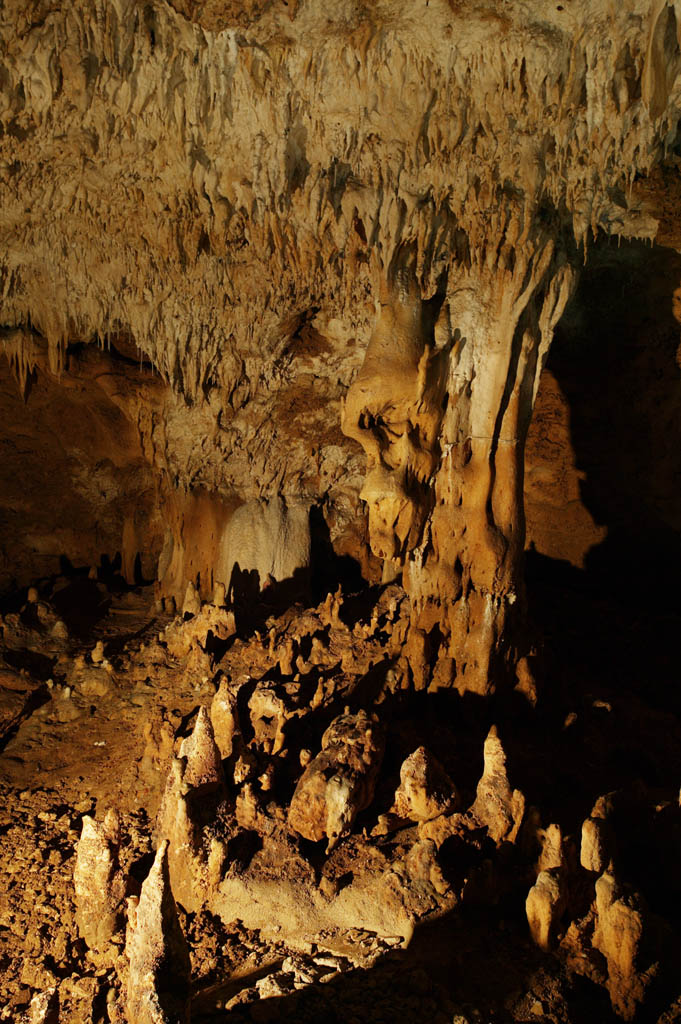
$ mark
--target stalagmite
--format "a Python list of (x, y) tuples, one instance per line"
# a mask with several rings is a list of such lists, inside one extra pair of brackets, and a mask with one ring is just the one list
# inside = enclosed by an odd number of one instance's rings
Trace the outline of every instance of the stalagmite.
[(88, 946), (98, 952), (104, 951), (112, 939), (122, 928), (124, 917), (124, 902), (126, 883), (118, 862), (119, 825), (116, 813), (109, 810), (103, 822), (98, 822), (86, 814), (83, 818), (82, 833), (78, 843), (74, 876), (76, 900), (76, 916), (79, 932)]
[(234, 733), (238, 731), (237, 697), (236, 690), (227, 677), (223, 676), (216, 693), (211, 704), (210, 716), (216, 743), (222, 758), (228, 758), (232, 754)]
[(186, 589), (182, 609), (182, 615), (197, 615), (200, 611), (201, 605), (200, 598), (192, 581), (188, 581)]
[(592, 944), (606, 957), (608, 969), (608, 987), (614, 1008), (623, 1019), (630, 1020), (634, 1017), (638, 1006), (644, 995), (647, 980), (643, 974), (639, 960), (639, 953), (644, 927), (643, 911), (640, 898), (634, 893), (628, 892), (618, 884), (610, 870), (606, 870), (596, 882), (596, 904), (597, 922)]
[(184, 781), (185, 761), (174, 758), (171, 762), (167, 780), (157, 818), (156, 833), (159, 844), (166, 843), (168, 847), (166, 858), (174, 895), (178, 902), (187, 909), (193, 908), (200, 899), (199, 895), (202, 870), (200, 828), (194, 816), (188, 797), (190, 790)]
[(441, 765), (433, 755), (423, 747), (419, 747), (403, 763), (400, 770), (400, 785), (396, 793), (393, 807), (394, 813), (401, 817), (415, 821), (424, 822), (456, 809), (458, 797), (455, 787)]
[(531, 935), (535, 943), (542, 949), (549, 950), (555, 938), (556, 929), (565, 905), (565, 900), (561, 885), (560, 870), (555, 868), (540, 872), (536, 882), (529, 893), (526, 902), (526, 912)]
[(183, 775), (183, 785), (189, 790), (198, 790), (202, 793), (221, 791), (224, 787), (224, 781), (221, 760), (221, 753), (217, 746), (211, 719), (205, 707), (200, 706), (192, 734), (183, 740), (179, 752), (179, 757), (187, 760)]
[(582, 826), (580, 858), (581, 865), (585, 870), (600, 874), (605, 871), (611, 859), (612, 853), (612, 835), (611, 830), (603, 819), (591, 817), (585, 820)]
[(327, 837), (329, 851), (349, 831), (356, 816), (371, 803), (384, 750), (383, 731), (376, 718), (363, 711), (353, 715), (347, 711), (332, 722), (322, 737), (322, 750), (308, 765), (298, 783), (291, 802), (288, 818), (290, 826), (307, 839), (319, 841)]
[(129, 1024), (189, 1024), (189, 1001), (190, 967), (189, 954), (179, 921), (171, 887), (168, 866), (168, 844), (166, 840), (159, 846), (152, 868), (142, 886), (139, 902), (132, 908), (129, 920), (126, 951), (129, 962), (129, 974), (126, 1005)]
[[(0, 793), (0, 929), (10, 951), (0, 957), (0, 1018), (45, 1011), (55, 991), (63, 1018), (133, 1024), (181, 1024), (193, 1006), (201, 1020), (356, 1017), (357, 973), (381, 957), (370, 1014), (391, 1019), (585, 1019), (601, 1008), (605, 985), (620, 1017), (678, 1012), (681, 725), (676, 677), (678, 568), (669, 556), (681, 531), (678, 331), (681, 315), (681, 0), (426, 0), (418, 3), (305, 0), (13, 0), (0, 6)], [(411, 970), (420, 944), (433, 938), (433, 965)], [(324, 982), (340, 963), (354, 972), (347, 985)], [(129, 973), (121, 950), (127, 892)], [(137, 903), (134, 894), (154, 849), (154, 864)], [(93, 805), (121, 810), (98, 823)], [(407, 956), (382, 956), (416, 938)], [(516, 986), (518, 960), (534, 966)]]
[(498, 843), (504, 840), (513, 842), (522, 823), (525, 806), (523, 794), (517, 790), (511, 790), (506, 769), (506, 755), (494, 725), (490, 730), (484, 745), (484, 771), (477, 788), (476, 799), (472, 808), (473, 815), (488, 828), (490, 836)]

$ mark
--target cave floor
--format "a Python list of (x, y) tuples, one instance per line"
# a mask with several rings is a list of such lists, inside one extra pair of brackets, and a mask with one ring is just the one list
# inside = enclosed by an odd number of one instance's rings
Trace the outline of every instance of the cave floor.
[[(79, 576), (42, 582), (38, 600), (10, 603), (3, 609), (0, 672), (0, 1020), (37, 1020), (30, 999), (55, 988), (60, 1022), (123, 1020), (121, 978), (126, 976), (122, 948), (108, 959), (88, 951), (76, 928), (73, 870), (83, 814), (102, 817), (109, 807), (117, 808), (121, 824), (120, 862), (125, 873), (139, 886), (152, 863), (154, 822), (172, 753), (191, 731), (199, 706), (210, 706), (220, 674), (263, 676), (273, 666), (264, 635), (284, 629), (303, 637), (312, 612), (301, 605), (247, 626), (237, 638), (222, 642), (196, 625), (201, 616), (172, 619), (154, 605), (150, 588), (118, 588)], [(448, 883), (445, 899), (429, 890), (413, 914), (414, 932), (408, 944), (357, 926), (289, 943), (284, 926), (280, 939), (204, 910), (179, 913), (192, 955), (192, 1020), (200, 1022), (273, 1020), (490, 1022), (614, 1020), (600, 964), (579, 965), (562, 949), (544, 954), (530, 942), (524, 910), (525, 870), (513, 853), (490, 854), (485, 844), (477, 849), (481, 863), (464, 873), (454, 853), (442, 860)], [(390, 727), (390, 739), (374, 806), (359, 816), (352, 836), (336, 849), (351, 848), (356, 878), (366, 869), (377, 843), (395, 860), (417, 837), (413, 826), (376, 838), (377, 811), (388, 810), (404, 754), (421, 742), (434, 749), (459, 788), (464, 806), (473, 799), (482, 768), (482, 743), (493, 719), (507, 727), (509, 760), (528, 805), (539, 807), (544, 825), (558, 821), (565, 837), (576, 834), (598, 794), (623, 787), (645, 787), (661, 804), (677, 796), (681, 769), (681, 740), (675, 698), (660, 676), (649, 686), (635, 686), (637, 663), (628, 650), (631, 680), (625, 681), (606, 644), (618, 630), (617, 607), (584, 592), (577, 595), (584, 606), (571, 616), (570, 582), (539, 575), (535, 587), (546, 643), (544, 695), (535, 709), (512, 697), (489, 708), (452, 695), (388, 692), (384, 684), (391, 663), (354, 654), (360, 687), (344, 692), (338, 671), (316, 673), (317, 688), (335, 678), (341, 702), (372, 698)], [(680, 889), (668, 890), (668, 872), (651, 879), (648, 852), (626, 849), (631, 878), (656, 912), (664, 911), (676, 929)], [(678, 972), (664, 973), (636, 1019), (680, 1021)], [(343, 614), (357, 623), (368, 622), (376, 607), (376, 596), (345, 602)], [(318, 880), (329, 862), (317, 844), (301, 844)], [(292, 780), (285, 780), (266, 813), (289, 800)], [(593, 630), (594, 601), (599, 607), (600, 634), (588, 645), (584, 632)], [(675, 668), (666, 651), (654, 662), (659, 673)], [(250, 742), (263, 764), (267, 759), (256, 732)], [(381, 649), (381, 630), (360, 647)], [(566, 630), (551, 635), (552, 615)], [(304, 734), (298, 745), (316, 742)], [(645, 638), (648, 621), (638, 623)]]

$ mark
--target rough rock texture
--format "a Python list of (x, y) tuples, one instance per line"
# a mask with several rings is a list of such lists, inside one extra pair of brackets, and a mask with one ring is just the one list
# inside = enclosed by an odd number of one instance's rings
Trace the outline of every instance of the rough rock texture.
[(505, 839), (513, 841), (521, 825), (525, 809), (525, 798), (519, 790), (511, 790), (506, 769), (506, 755), (496, 729), (493, 725), (484, 743), (484, 770), (476, 791), (476, 799), (471, 810), (476, 819), (486, 826), (492, 839), (498, 843)]
[(603, 819), (591, 817), (584, 821), (582, 828), (580, 858), (580, 863), (586, 870), (600, 874), (605, 871), (611, 861), (612, 847), (612, 838), (611, 831)]
[(223, 676), (211, 704), (210, 715), (214, 736), (221, 758), (228, 758), (232, 754), (235, 731), (238, 731), (237, 695), (235, 690), (230, 685), (230, 681), (227, 677)]
[(549, 949), (555, 937), (556, 929), (565, 905), (564, 895), (561, 890), (560, 871), (556, 868), (540, 872), (535, 884), (529, 893), (526, 902), (526, 912), (532, 938), (539, 947), (545, 950)]
[(109, 812), (102, 824), (86, 815), (83, 819), (83, 828), (78, 846), (74, 874), (74, 883), (76, 899), (76, 918), (79, 932), (90, 949), (103, 951), (116, 933), (120, 932), (124, 918), (124, 898), (126, 894), (126, 882), (118, 862), (119, 825), (115, 813)]
[[(339, 550), (360, 554), (364, 543), (356, 525), (360, 463), (345, 446), (338, 427), (360, 442), (369, 459), (364, 486), (371, 546), (389, 574), (401, 567), (413, 607), (407, 655), (418, 687), (436, 663), (438, 682), (487, 694), (524, 653), (511, 621), (522, 606), (522, 454), (542, 366), (592, 233), (652, 239), (658, 223), (630, 190), (636, 175), (649, 172), (673, 142), (678, 118), (677, 7), (636, 2), (614, 12), (607, 4), (507, 5), (502, 12), (436, 1), (417, 11), (389, 2), (372, 11), (345, 2), (330, 14), (312, 0), (294, 5), (140, 5), (126, 0), (96, 8), (80, 2), (63, 9), (11, 5), (2, 14), (2, 239), (3, 346), (23, 388), (36, 372), (67, 380), (70, 348), (93, 341), (139, 351), (169, 385), (127, 411), (159, 489), (167, 526), (161, 570), (165, 593), (181, 601), (187, 579), (211, 594), (215, 564), (235, 565), (230, 517), (242, 514), (259, 537), (273, 508), (304, 509), (322, 501), (324, 522)], [(281, 542), (271, 557), (242, 550), (251, 570), (277, 576), (300, 564), (305, 541)], [(301, 531), (278, 515), (275, 535), (288, 539)], [(443, 639), (439, 656), (430, 651), (435, 628)], [(125, 549), (134, 547), (130, 522)]]
[(383, 731), (376, 717), (361, 711), (356, 714), (345, 713), (334, 720), (322, 737), (322, 750), (310, 763), (299, 780), (291, 802), (288, 818), (290, 826), (307, 839), (318, 841), (327, 838), (329, 851), (349, 831), (358, 813), (368, 807), (372, 800), (384, 749)]
[(150, 872), (143, 884), (137, 905), (130, 907), (126, 948), (129, 965), (126, 1009), (128, 1024), (189, 1024), (189, 993), (190, 961), (186, 942), (179, 923), (168, 872), (167, 842), (160, 845)]
[(210, 717), (204, 706), (199, 709), (192, 734), (181, 743), (179, 757), (186, 760), (183, 778), (184, 785), (192, 789), (204, 793), (220, 791), (224, 785), (220, 751), (217, 746)]
[(625, 892), (607, 870), (598, 880), (595, 885), (597, 922), (593, 942), (606, 958), (608, 967), (608, 986), (613, 1006), (626, 1021), (634, 1017), (638, 1004), (642, 1001), (645, 990), (646, 980), (639, 971), (638, 957), (643, 933), (643, 910), (640, 899), (634, 894)]
[(394, 810), (398, 816), (415, 821), (427, 821), (455, 810), (458, 802), (458, 795), (455, 787), (438, 761), (425, 747), (420, 747), (404, 761), (400, 770), (400, 785), (395, 795)]
[[(677, 605), (681, 520), (679, 427), (681, 11), (679, 0), (539, 2), (296, 0), (73, 0), (13, 0), (0, 15), (0, 1020), (177, 1021), (257, 1020), (569, 1021), (641, 1016), (679, 1024), (681, 925), (681, 745)], [(124, 892), (137, 893), (153, 859), (139, 899), (128, 899), (127, 959), (121, 949)], [(102, 818), (103, 807), (117, 807), (120, 827)]]

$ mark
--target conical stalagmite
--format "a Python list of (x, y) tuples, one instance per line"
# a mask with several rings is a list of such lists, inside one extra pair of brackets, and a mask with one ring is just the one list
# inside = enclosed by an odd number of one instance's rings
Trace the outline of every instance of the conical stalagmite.
[(129, 961), (129, 975), (127, 991), (127, 1010), (128, 1024), (189, 1024), (190, 970), (189, 951), (181, 928), (171, 887), (168, 866), (168, 844), (166, 840), (160, 845), (150, 872), (142, 886), (139, 902), (130, 914), (126, 950)]
[(476, 798), (472, 808), (472, 814), (483, 824), (487, 826), (490, 836), (498, 843), (503, 840), (514, 841), (523, 819), (525, 804), (524, 795), (518, 790), (512, 790), (509, 783), (506, 765), (506, 755), (498, 735), (496, 727), (492, 725), (484, 745), (484, 767), (483, 774), (478, 784)]
[(237, 710), (237, 689), (231, 685), (231, 680), (223, 675), (216, 693), (211, 704), (210, 715), (215, 741), (222, 758), (227, 758), (231, 756), (232, 752), (234, 734), (239, 730)]
[(117, 816), (113, 811), (108, 811), (103, 824), (88, 816), (84, 816), (81, 836), (77, 848), (74, 881), (76, 900), (76, 918), (80, 934), (90, 949), (97, 951), (103, 951), (123, 924), (123, 903), (126, 887), (124, 878), (118, 863), (119, 826)]
[(171, 762), (168, 776), (157, 818), (156, 833), (158, 842), (170, 844), (167, 857), (174, 896), (186, 910), (196, 909), (198, 881), (201, 873), (201, 849), (199, 825), (193, 820), (191, 808), (188, 798), (188, 788), (184, 782), (185, 761), (174, 758)]
[(183, 776), (183, 783), (187, 790), (215, 791), (224, 788), (224, 780), (221, 761), (221, 753), (217, 746), (211, 720), (205, 707), (200, 706), (192, 734), (183, 741), (180, 748), (180, 758), (186, 758), (186, 765)]

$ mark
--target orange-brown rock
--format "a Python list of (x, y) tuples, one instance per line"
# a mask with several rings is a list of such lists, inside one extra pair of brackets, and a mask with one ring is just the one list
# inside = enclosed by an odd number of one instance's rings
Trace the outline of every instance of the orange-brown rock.
[(76, 917), (79, 933), (90, 949), (100, 953), (105, 950), (114, 936), (121, 932), (124, 921), (124, 899), (126, 892), (126, 882), (118, 862), (119, 827), (116, 813), (109, 810), (103, 822), (98, 822), (86, 814), (83, 818), (82, 831), (77, 850), (74, 874), (74, 884), (76, 900)]
[(358, 813), (368, 807), (373, 799), (377, 776), (382, 760), (384, 749), (383, 731), (376, 717), (363, 711), (352, 714), (347, 711), (332, 722), (322, 737), (322, 750), (308, 765), (298, 783), (291, 802), (288, 818), (290, 826), (301, 835), (313, 841), (328, 839), (328, 850), (332, 849), (340, 839), (349, 832)]
[(556, 931), (565, 907), (565, 896), (559, 867), (541, 871), (526, 900), (526, 912), (531, 935), (535, 943), (542, 949), (549, 950), (556, 938)]
[(166, 840), (159, 846), (152, 868), (142, 885), (139, 902), (130, 905), (126, 951), (129, 962), (126, 1007), (128, 1024), (189, 1024), (190, 978), (190, 960), (185, 938), (180, 925), (170, 883), (167, 854), (169, 845)]
[(192, 733), (182, 741), (179, 752), (179, 757), (186, 760), (183, 776), (183, 783), (190, 791), (198, 791), (202, 794), (220, 792), (224, 789), (224, 779), (221, 760), (221, 754), (216, 742), (211, 719), (205, 707), (200, 706)]
[(400, 770), (400, 785), (395, 795), (393, 810), (399, 817), (419, 822), (424, 822), (449, 813), (456, 809), (458, 801), (458, 795), (454, 785), (439, 762), (425, 747), (421, 746), (404, 761)]
[(520, 790), (511, 790), (506, 767), (506, 755), (496, 729), (493, 725), (484, 743), (484, 771), (477, 788), (476, 799), (471, 809), (473, 815), (482, 824), (487, 826), (490, 836), (498, 843), (504, 840), (513, 842), (522, 823), (525, 809), (525, 799)]

